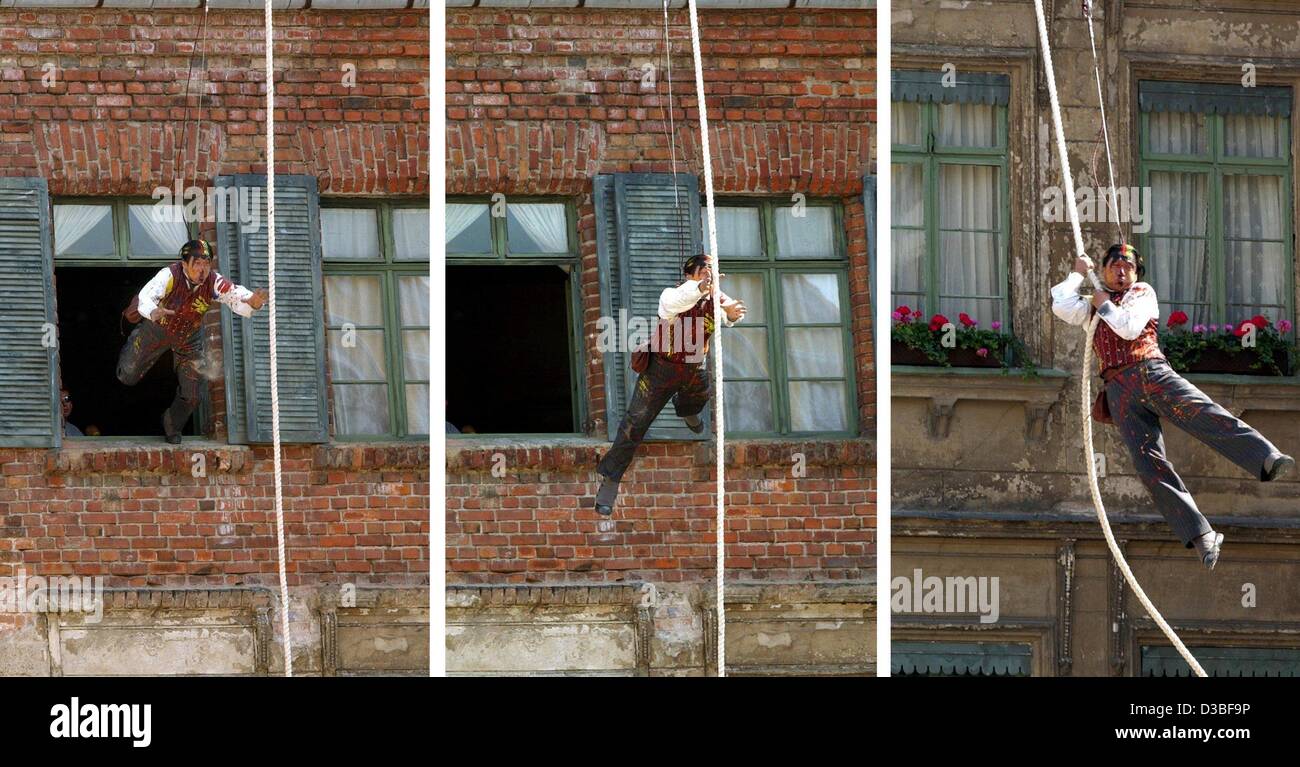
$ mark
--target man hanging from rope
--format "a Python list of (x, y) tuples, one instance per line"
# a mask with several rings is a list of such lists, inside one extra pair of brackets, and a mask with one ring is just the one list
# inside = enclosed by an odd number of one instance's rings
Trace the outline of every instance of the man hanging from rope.
[[(620, 481), (650, 425), (671, 397), (677, 414), (696, 434), (703, 430), (701, 415), (712, 394), (712, 379), (708, 370), (708, 340), (714, 331), (712, 261), (708, 255), (696, 255), (688, 258), (683, 267), (685, 282), (662, 291), (658, 306), (659, 321), (654, 328), (648, 348), (634, 352), (633, 368), (640, 374), (626, 412), (618, 429), (616, 440), (596, 469), (603, 479), (595, 499), (596, 512), (611, 516), (619, 490)], [(729, 327), (742, 320), (746, 312), (745, 304), (722, 293), (719, 303), (726, 316), (724, 324)]]
[(140, 323), (121, 350), (116, 371), (118, 380), (129, 387), (138, 383), (168, 348), (173, 352), (173, 366), (178, 378), (176, 398), (161, 417), (167, 443), (180, 444), (182, 430), (199, 401), (199, 382), (203, 351), (200, 328), (203, 316), (215, 302), (225, 304), (242, 317), (249, 317), (264, 305), (267, 295), (265, 288), (253, 291), (232, 282), (212, 270), (212, 248), (205, 240), (190, 240), (183, 245), (177, 261), (159, 271), (141, 290), (124, 313), (129, 321)]
[(1207, 569), (1215, 568), (1224, 536), (1214, 531), (1166, 457), (1160, 419), (1167, 419), (1263, 481), (1275, 480), (1294, 466), (1294, 459), (1282, 453), (1259, 432), (1231, 414), (1172, 370), (1159, 347), (1157, 336), (1159, 309), (1156, 293), (1148, 283), (1135, 281), (1144, 277), (1143, 259), (1132, 245), (1115, 244), (1103, 255), (1101, 277), (1106, 289), (1094, 292), (1091, 303), (1077, 292), (1094, 265), (1090, 258), (1077, 258), (1071, 275), (1051, 289), (1054, 315), (1073, 325), (1085, 325), (1095, 311), (1101, 318), (1092, 341), (1105, 385), (1093, 408), (1094, 418), (1117, 426), (1133, 460), (1138, 475), (1154, 499), (1157, 508), (1187, 548), (1195, 547)]

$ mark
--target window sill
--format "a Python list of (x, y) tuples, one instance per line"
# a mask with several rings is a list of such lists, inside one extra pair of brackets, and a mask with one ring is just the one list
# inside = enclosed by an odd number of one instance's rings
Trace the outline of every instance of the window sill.
[(1182, 376), (1205, 393), (1209, 397), (1238, 417), (1246, 410), (1258, 410), (1300, 412), (1300, 376), (1260, 376), (1235, 374), (1189, 373)]
[[(230, 445), (209, 440), (189, 438), (180, 445), (171, 445), (159, 438), (143, 438), (128, 440), (96, 438), (66, 438), (61, 448), (49, 451), (46, 461), (46, 474), (192, 474), (200, 465), (205, 473), (233, 474), (249, 471), (252, 461), (252, 448), (241, 445)], [(197, 455), (203, 455), (202, 461), (194, 461)]]
[(1004, 374), (1000, 369), (909, 366), (891, 366), (891, 397), (929, 400), (928, 430), (932, 438), (943, 439), (948, 436), (954, 406), (960, 400), (1019, 402), (1024, 404), (1026, 413), (1026, 442), (1039, 444), (1045, 439), (1047, 422), (1051, 411), (1072, 376), (1068, 372), (1055, 369), (1038, 369), (1036, 378), (1027, 378), (1013, 371)]
[[(611, 441), (581, 436), (546, 437), (537, 435), (519, 436), (483, 435), (473, 439), (447, 440), (446, 466), (448, 471), (487, 471), (500, 464), (497, 455), (501, 455), (512, 469), (526, 468), (543, 470), (594, 467), (611, 445)], [(726, 440), (726, 463), (727, 467), (789, 466), (792, 454), (801, 453), (807, 466), (861, 466), (875, 462), (875, 440), (866, 438), (746, 438)], [(693, 447), (692, 455), (696, 465), (712, 467), (714, 460), (713, 441), (682, 440), (647, 443), (657, 445), (687, 445)]]
[(430, 462), (429, 442), (398, 442), (370, 443), (338, 443), (315, 446), (313, 450), (313, 467), (319, 469), (369, 470), (428, 469)]

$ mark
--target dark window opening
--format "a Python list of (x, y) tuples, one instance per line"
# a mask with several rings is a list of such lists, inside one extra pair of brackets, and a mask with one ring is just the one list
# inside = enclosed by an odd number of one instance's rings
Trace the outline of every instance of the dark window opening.
[[(126, 322), (121, 313), (131, 300), (158, 271), (158, 267), (55, 267), (59, 336), (60, 371), (63, 388), (67, 390), (73, 407), (66, 420), (90, 437), (97, 429), (99, 436), (163, 436), (162, 414), (176, 396), (177, 382), (170, 351), (165, 352), (143, 378), (134, 386), (124, 386), (116, 377), (117, 357), (135, 325)], [(181, 433), (193, 436), (196, 418), (192, 417)]]
[(451, 266), (447, 268), (447, 420), (464, 433), (571, 433), (575, 431), (572, 378), (572, 356), (569, 311), (569, 274), (557, 265), (538, 266)]

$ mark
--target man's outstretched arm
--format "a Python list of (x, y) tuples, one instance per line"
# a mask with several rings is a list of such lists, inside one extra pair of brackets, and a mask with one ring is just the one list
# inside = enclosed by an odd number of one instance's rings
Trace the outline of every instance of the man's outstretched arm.
[(244, 317), (251, 317), (255, 310), (262, 308), (266, 299), (265, 290), (260, 290), (255, 292), (243, 286), (236, 284), (217, 273), (215, 277), (215, 290), (217, 301), (228, 306), (237, 314)]

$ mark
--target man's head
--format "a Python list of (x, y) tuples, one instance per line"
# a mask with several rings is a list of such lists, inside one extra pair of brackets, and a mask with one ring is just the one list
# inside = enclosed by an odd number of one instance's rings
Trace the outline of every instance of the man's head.
[(60, 388), (60, 399), (63, 418), (66, 419), (72, 411), (73, 406), (70, 394), (66, 388)]
[(683, 266), (683, 274), (687, 279), (696, 280), (704, 278), (711, 271), (710, 260), (707, 254), (696, 254), (687, 259)]
[(1144, 261), (1136, 248), (1128, 244), (1116, 244), (1111, 246), (1103, 257), (1101, 263), (1101, 279), (1108, 288), (1113, 291), (1126, 290), (1145, 275)]
[(203, 239), (187, 241), (182, 247), (179, 255), (185, 274), (190, 281), (196, 283), (202, 283), (211, 272), (213, 255), (211, 246)]

